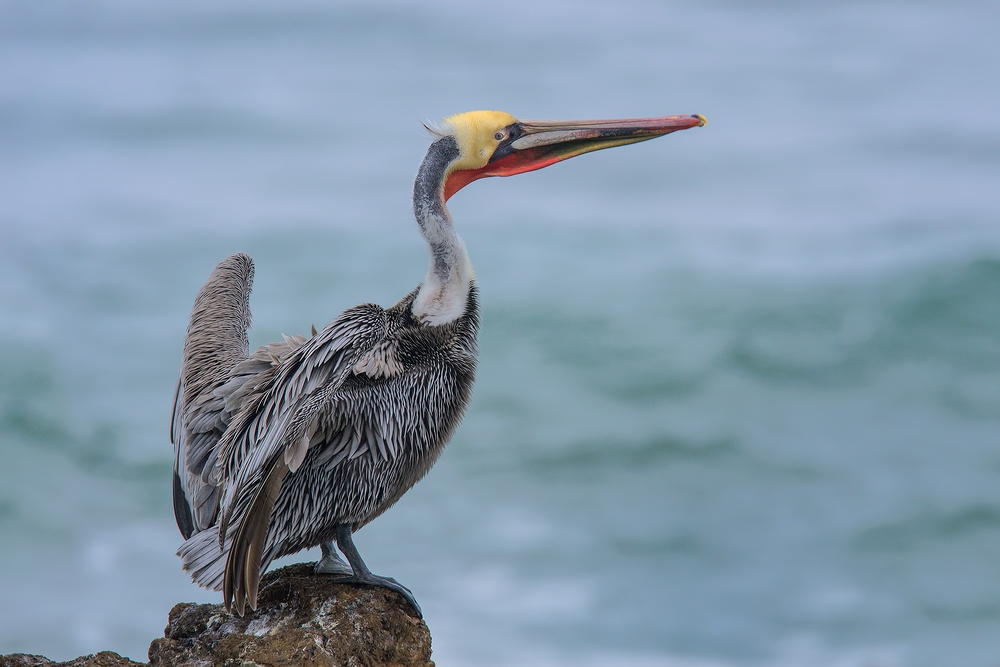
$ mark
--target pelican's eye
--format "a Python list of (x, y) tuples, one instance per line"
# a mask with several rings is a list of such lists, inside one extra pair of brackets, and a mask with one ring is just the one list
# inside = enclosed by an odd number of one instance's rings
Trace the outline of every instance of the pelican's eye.
[(506, 137), (506, 133), (503, 131), (498, 131), (494, 136), (495, 140), (499, 142), (504, 140)]

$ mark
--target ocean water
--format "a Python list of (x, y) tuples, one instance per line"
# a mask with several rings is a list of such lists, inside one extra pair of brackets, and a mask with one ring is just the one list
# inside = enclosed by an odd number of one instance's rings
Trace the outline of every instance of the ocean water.
[(497, 107), (524, 118), (594, 118), (703, 113), (710, 124), (644, 144), (593, 154), (526, 176), (477, 182), (452, 200), (451, 209), (472, 256), (482, 294), (481, 366), (472, 406), (453, 441), (430, 475), (356, 539), (371, 568), (408, 584), (424, 607), (438, 665), (634, 665), (638, 667), (985, 667), (1000, 664), (1000, 186), (1000, 8), (977, 2), (758, 3), (600, 2), (469, 3), (183, 2), (160, 4), (114, 1), (26, 3), (3, 0), (0, 11), (0, 652), (37, 652), (59, 660), (108, 648), (142, 661), (174, 602), (219, 600), (190, 583), (173, 554), (180, 540), (171, 512), (168, 420), (186, 320), (194, 295), (216, 262), (234, 251), (248, 251), (257, 261), (252, 345), (323, 324), (356, 302), (394, 303), (423, 277), (428, 259), (409, 210), (409, 187), (429, 139), (421, 124), (462, 110)]

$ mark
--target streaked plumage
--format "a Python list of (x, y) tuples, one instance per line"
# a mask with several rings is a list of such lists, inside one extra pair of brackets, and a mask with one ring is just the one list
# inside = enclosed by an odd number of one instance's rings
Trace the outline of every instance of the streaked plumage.
[[(423, 284), (387, 310), (371, 303), (351, 308), (309, 338), (294, 336), (249, 353), (246, 331), (250, 324), (249, 298), (255, 269), (249, 257), (240, 253), (221, 261), (197, 296), (185, 340), (183, 361), (174, 407), (171, 436), (175, 449), (174, 507), (178, 525), (186, 540), (177, 553), (197, 584), (224, 592), (224, 602), (242, 614), (247, 603), (255, 609), (260, 575), (274, 558), (323, 544), (325, 562), (332, 572), (354, 573), (342, 580), (389, 587), (402, 593), (420, 613), (409, 591), (392, 580), (370, 574), (353, 545), (350, 535), (389, 508), (430, 469), (452, 435), (468, 404), (474, 379), (479, 322), (477, 294), (465, 248), (455, 231), (444, 201), (475, 178), (527, 172), (584, 152), (643, 140), (703, 123), (703, 117), (541, 124), (521, 123), (501, 112), (474, 112), (453, 117), (428, 150), (413, 188), (414, 213), (430, 251), (431, 265)], [(350, 568), (335, 558), (334, 541), (349, 559)]]

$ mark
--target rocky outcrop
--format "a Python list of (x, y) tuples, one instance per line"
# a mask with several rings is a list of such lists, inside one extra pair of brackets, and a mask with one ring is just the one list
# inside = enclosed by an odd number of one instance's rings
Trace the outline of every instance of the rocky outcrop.
[(94, 655), (83, 656), (67, 662), (55, 662), (39, 655), (21, 654), (15, 654), (0, 656), (0, 667), (143, 667), (143, 663), (138, 663), (113, 652), (105, 651)]
[[(171, 610), (163, 638), (154, 640), (149, 649), (150, 667), (248, 667), (259, 666), (431, 667), (431, 639), (427, 627), (400, 595), (387, 589), (331, 583), (328, 577), (313, 575), (311, 562), (287, 567), (265, 575), (261, 582), (257, 610), (241, 618), (227, 613), (221, 605), (180, 603)], [(138, 667), (142, 666), (109, 651), (63, 663), (55, 663), (39, 656), (18, 654), (0, 657), (0, 667)]]

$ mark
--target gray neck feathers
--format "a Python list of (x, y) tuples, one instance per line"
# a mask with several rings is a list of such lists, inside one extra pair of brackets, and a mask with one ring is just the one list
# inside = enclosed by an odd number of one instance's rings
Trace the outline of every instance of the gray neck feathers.
[(449, 166), (460, 154), (456, 139), (446, 136), (431, 144), (416, 177), (413, 193), (414, 214), (430, 252), (430, 268), (413, 306), (414, 316), (428, 324), (444, 324), (460, 317), (464, 312), (471, 276), (471, 268), (464, 245), (454, 229), (453, 222), (444, 202), (444, 181)]
[(460, 153), (456, 140), (451, 136), (445, 136), (431, 144), (418, 172), (414, 185), (413, 198), (413, 204), (418, 223), (423, 227), (425, 215), (430, 213), (449, 218), (444, 202), (443, 191), (445, 175), (450, 164), (459, 157)]

